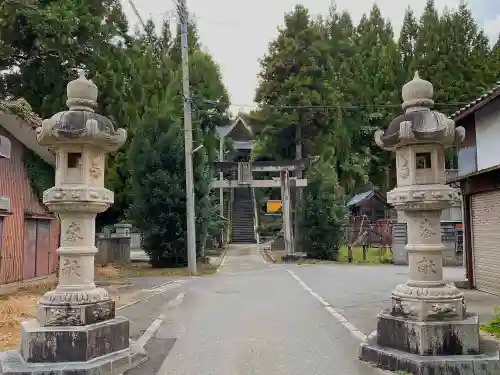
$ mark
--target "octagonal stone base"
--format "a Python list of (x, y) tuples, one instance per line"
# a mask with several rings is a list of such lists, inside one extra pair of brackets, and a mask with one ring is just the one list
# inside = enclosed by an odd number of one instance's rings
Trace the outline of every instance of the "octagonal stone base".
[(21, 355), (26, 362), (37, 363), (72, 362), (84, 362), (129, 348), (129, 321), (122, 317), (84, 326), (42, 326), (35, 318), (21, 323)]
[(498, 347), (498, 343), (490, 338), (480, 338), (479, 331), (479, 321), (477, 315), (468, 314), (464, 320), (420, 321), (394, 316), (387, 312), (382, 312), (377, 317), (378, 321), (377, 330), (369, 336), (361, 345), (359, 351), (359, 358), (387, 370), (398, 371), (414, 375), (485, 375), (500, 374), (500, 359)]
[(416, 375), (492, 375), (500, 373), (500, 358), (497, 343), (486, 339), (481, 341), (482, 351), (483, 354), (475, 355), (435, 356), (422, 356), (405, 352), (400, 350), (383, 347), (377, 344), (376, 332), (369, 336), (365, 342), (361, 344), (358, 355), (361, 360), (368, 362), (380, 368), (401, 373)]
[[(120, 317), (85, 325), (59, 326), (43, 326), (36, 318), (21, 323), (21, 349), (0, 353), (0, 375), (26, 375), (30, 374), (37, 375), (119, 375), (147, 360), (144, 349), (131, 342), (129, 338), (129, 320)], [(77, 306), (85, 310), (87, 322), (93, 319), (102, 319), (95, 311), (111, 310), (114, 317), (114, 302), (94, 304), (93, 308), (87, 305)]]
[(14, 350), (2, 353), (0, 353), (0, 375), (39, 375), (43, 374), (58, 375), (120, 375), (146, 361), (147, 358), (143, 350), (132, 345), (124, 350), (106, 355), (87, 362), (68, 362), (46, 363), (29, 363), (24, 360), (18, 351)]
[(479, 354), (479, 320), (477, 315), (470, 314), (464, 320), (452, 321), (416, 321), (393, 316), (385, 312), (381, 312), (377, 318), (377, 343), (381, 346), (404, 351), (413, 354), (424, 356), (451, 355), (464, 355)]

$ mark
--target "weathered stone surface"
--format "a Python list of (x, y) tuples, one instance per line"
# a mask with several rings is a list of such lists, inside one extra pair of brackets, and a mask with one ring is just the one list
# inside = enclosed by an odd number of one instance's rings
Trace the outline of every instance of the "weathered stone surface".
[(366, 361), (386, 370), (397, 371), (414, 375), (489, 375), (500, 374), (500, 359), (497, 346), (493, 342), (484, 341), (481, 343), (484, 348), (484, 354), (476, 355), (434, 356), (421, 356), (417, 354), (412, 354), (399, 350), (381, 346), (377, 344), (378, 339), (376, 335), (372, 335), (360, 346), (359, 353), (359, 359)]
[(128, 370), (137, 366), (141, 363), (145, 362), (147, 358), (143, 350), (133, 344), (128, 348), (116, 353), (100, 357), (88, 362), (66, 362), (35, 364), (26, 362), (20, 355), (18, 351), (11, 351), (0, 353), (0, 375), (117, 375), (125, 373)]
[(92, 324), (115, 318), (115, 302), (111, 300), (103, 302), (83, 305), (61, 306), (50, 306), (39, 304), (37, 318), (38, 322), (43, 326), (75, 326)]
[(21, 323), (21, 354), (25, 361), (33, 363), (76, 362), (84, 362), (129, 348), (129, 320), (119, 317), (114, 319), (85, 326), (57, 327), (43, 327), (34, 319)]
[(469, 314), (465, 320), (451, 321), (426, 321), (426, 322), (411, 320), (400, 317), (395, 317), (387, 313), (382, 312), (377, 317), (377, 342), (380, 346), (401, 350), (410, 353), (425, 356), (450, 355), (467, 355), (479, 353), (479, 320), (477, 315)]

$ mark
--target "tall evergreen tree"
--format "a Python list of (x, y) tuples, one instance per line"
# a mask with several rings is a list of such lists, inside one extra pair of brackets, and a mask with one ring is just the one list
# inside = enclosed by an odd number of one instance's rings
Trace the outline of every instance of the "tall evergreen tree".
[[(328, 61), (327, 45), (318, 24), (312, 21), (307, 9), (302, 6), (296, 6), (294, 11), (285, 15), (285, 25), (279, 32), (278, 36), (270, 45), (269, 51), (261, 62), (262, 70), (260, 75), (261, 81), (256, 92), (255, 100), (262, 107), (261, 112), (266, 114), (265, 121), (272, 117), (273, 123), (262, 130), (264, 136), (271, 142), (269, 150), (279, 150), (280, 154), (272, 156), (280, 158), (294, 159), (297, 143), (303, 143), (305, 152), (313, 155), (320, 145), (316, 141), (324, 131), (326, 124), (325, 112), (314, 107), (323, 106), (331, 102), (332, 90), (326, 86), (325, 75), (325, 67)], [(257, 115), (253, 119), (257, 124), (261, 118)]]
[(369, 151), (369, 146), (355, 144), (358, 139), (362, 128), (358, 117), (349, 104), (357, 101), (359, 92), (357, 69), (356, 64), (352, 63), (357, 54), (355, 29), (349, 14), (345, 12), (338, 13), (334, 4), (330, 9), (329, 16), (324, 24), (331, 58), (327, 67), (327, 79), (330, 87), (338, 88), (341, 95), (337, 96), (336, 108), (328, 109), (326, 115), (332, 121), (328, 133), (335, 139), (329, 143), (333, 151), (330, 159), (336, 170), (338, 182), (348, 193), (358, 185), (365, 183), (368, 179), (367, 166)]
[(69, 0), (56, 1), (52, 0), (44, 1), (37, 0), (29, 3), (7, 1), (0, 4), (0, 18), (2, 22), (0, 26), (1, 43), (0, 52), (2, 59), (0, 63), (0, 71), (8, 71), (4, 75), (5, 84), (3, 93), (17, 97), (24, 97), (30, 104), (35, 112), (44, 118), (64, 109), (65, 86), (69, 79), (73, 77), (74, 68), (88, 68), (95, 59), (116, 58), (116, 50), (121, 48), (121, 44), (116, 44), (117, 39), (127, 40), (127, 23), (118, 0), (95, 0), (83, 2), (76, 2)]
[(388, 189), (390, 168), (394, 165), (390, 154), (384, 152), (373, 144), (373, 133), (376, 128), (383, 128), (395, 115), (398, 109), (395, 105), (399, 100), (399, 87), (397, 87), (397, 79), (400, 74), (401, 66), (392, 28), (389, 22), (383, 19), (379, 8), (375, 4), (368, 15), (363, 16), (356, 30), (355, 44), (357, 53), (352, 63), (355, 67), (356, 74), (353, 78), (358, 89), (357, 96), (358, 105), (354, 104), (355, 109), (350, 114), (362, 126), (352, 142), (359, 148), (369, 148), (365, 153), (370, 157), (370, 165), (366, 168), (370, 177), (370, 182), (384, 190)]
[(400, 75), (398, 78), (398, 85), (400, 86), (407, 82), (409, 76), (410, 78), (414, 67), (415, 52), (419, 30), (417, 21), (411, 8), (406, 8), (405, 14), (403, 22), (398, 41), (398, 50), (401, 57), (401, 70)]

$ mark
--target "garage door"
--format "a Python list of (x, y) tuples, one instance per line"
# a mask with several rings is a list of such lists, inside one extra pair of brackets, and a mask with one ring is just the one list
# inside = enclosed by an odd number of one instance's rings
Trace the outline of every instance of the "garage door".
[(479, 290), (497, 295), (500, 295), (500, 198), (500, 191), (493, 191), (485, 193), (477, 194), (472, 196), (471, 208), (472, 222), (472, 240), (474, 267), (474, 272), (475, 286)]

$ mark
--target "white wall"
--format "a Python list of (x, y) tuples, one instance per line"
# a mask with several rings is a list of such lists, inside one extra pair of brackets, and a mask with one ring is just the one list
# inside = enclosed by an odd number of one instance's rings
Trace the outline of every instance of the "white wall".
[(475, 118), (477, 161), (478, 171), (495, 166), (500, 165), (500, 109), (499, 102), (496, 101), (487, 105), (475, 113)]

